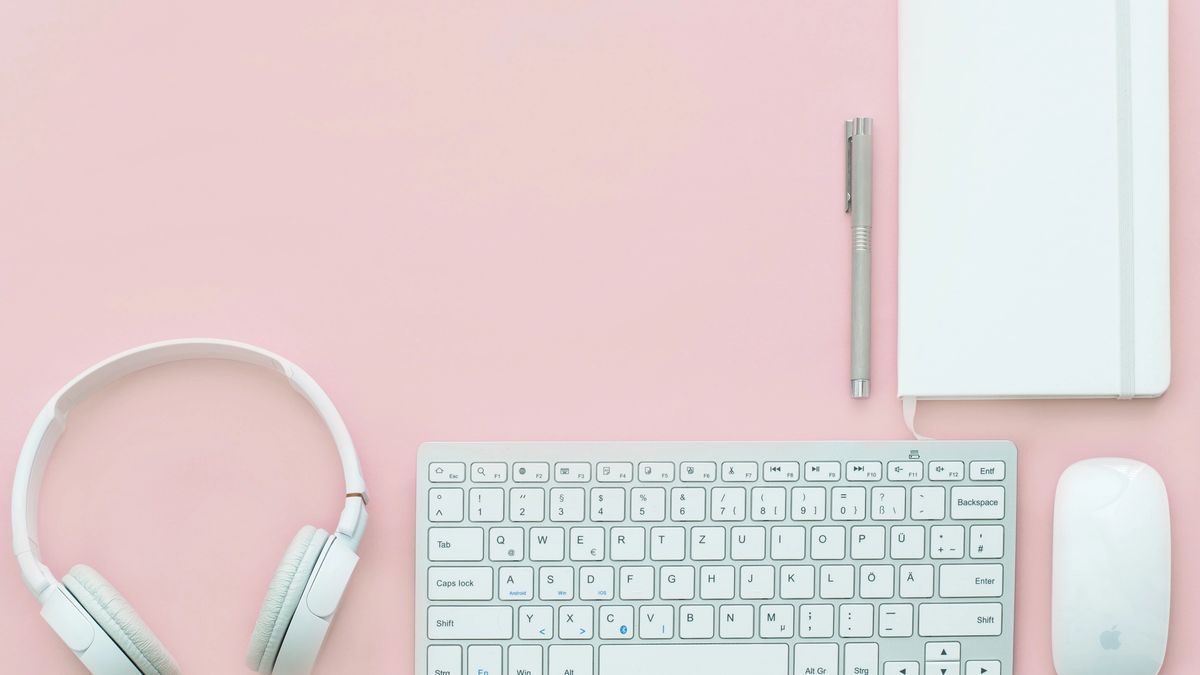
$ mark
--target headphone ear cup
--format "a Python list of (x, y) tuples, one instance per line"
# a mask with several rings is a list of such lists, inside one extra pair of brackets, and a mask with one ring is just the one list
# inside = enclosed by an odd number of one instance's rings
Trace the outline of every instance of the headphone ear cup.
[(86, 565), (75, 565), (63, 579), (63, 584), (87, 612), (113, 640), (141, 672), (147, 675), (180, 675), (179, 667), (165, 648), (124, 597), (100, 574)]
[(256, 622), (246, 659), (246, 665), (256, 672), (266, 674), (272, 671), (286, 632), (313, 571), (319, 556), (330, 535), (325, 531), (311, 526), (304, 526), (289, 546), (269, 586)]

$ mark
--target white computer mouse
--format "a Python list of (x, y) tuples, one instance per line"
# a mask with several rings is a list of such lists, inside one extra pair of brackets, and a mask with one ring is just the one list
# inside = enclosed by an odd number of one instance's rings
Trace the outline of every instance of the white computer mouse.
[(1157, 675), (1162, 665), (1166, 649), (1170, 608), (1171, 564), (1170, 519), (1165, 485), (1160, 475), (1149, 465), (1129, 459), (1107, 458), (1081, 461), (1069, 467), (1059, 480), (1055, 502), (1054, 529), (1052, 619), (1054, 665), (1059, 675)]

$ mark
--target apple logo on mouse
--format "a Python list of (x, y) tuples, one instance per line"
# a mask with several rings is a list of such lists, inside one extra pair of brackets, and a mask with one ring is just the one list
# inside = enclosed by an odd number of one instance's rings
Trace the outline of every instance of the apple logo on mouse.
[(1114, 625), (1112, 629), (1102, 632), (1099, 637), (1101, 646), (1106, 650), (1117, 650), (1121, 648), (1120, 639), (1121, 632), (1116, 629)]

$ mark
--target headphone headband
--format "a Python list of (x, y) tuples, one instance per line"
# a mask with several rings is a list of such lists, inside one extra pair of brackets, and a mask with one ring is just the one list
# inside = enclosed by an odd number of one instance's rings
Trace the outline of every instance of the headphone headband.
[(337, 532), (347, 538), (352, 548), (356, 548), (365, 527), (367, 493), (352, 440), (344, 422), (329, 397), (307, 373), (291, 362), (269, 351), (243, 343), (213, 339), (184, 339), (152, 343), (123, 352), (98, 363), (71, 380), (48, 401), (35, 420), (26, 438), (18, 461), (12, 497), (13, 543), (25, 584), (39, 598), (45, 590), (58, 582), (41, 560), (37, 540), (37, 506), (45, 467), (58, 439), (65, 429), (68, 415), (75, 405), (92, 393), (125, 376), (150, 367), (170, 362), (198, 359), (216, 359), (236, 361), (271, 369), (283, 375), (317, 412), (329, 430), (341, 459), (346, 486), (346, 504), (338, 524)]

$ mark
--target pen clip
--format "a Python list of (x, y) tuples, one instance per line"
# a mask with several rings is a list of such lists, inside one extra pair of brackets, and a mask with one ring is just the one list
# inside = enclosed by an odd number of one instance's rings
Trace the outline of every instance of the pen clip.
[(855, 123), (853, 119), (845, 121), (845, 176), (844, 199), (844, 212), (850, 213), (852, 204), (852, 144), (855, 127)]

